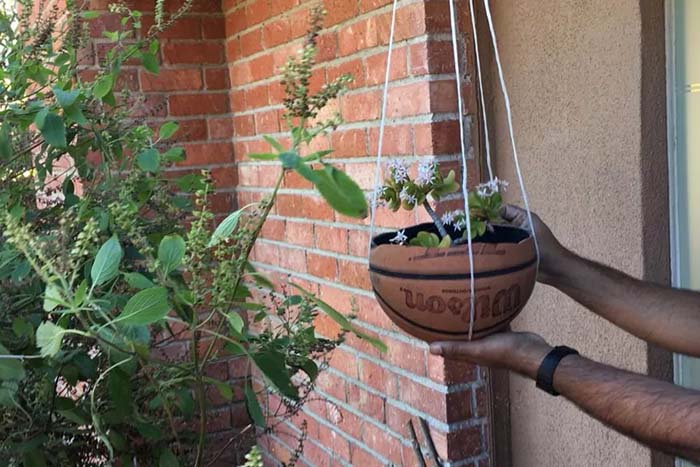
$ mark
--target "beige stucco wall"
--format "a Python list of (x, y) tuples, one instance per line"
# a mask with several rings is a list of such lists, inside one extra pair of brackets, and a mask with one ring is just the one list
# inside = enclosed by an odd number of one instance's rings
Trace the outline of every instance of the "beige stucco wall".
[[(643, 239), (649, 236), (642, 212), (649, 199), (664, 200), (663, 196), (648, 196), (648, 190), (664, 190), (665, 177), (660, 174), (658, 186), (650, 187), (642, 169), (647, 153), (644, 116), (645, 109), (643, 67), (650, 66), (643, 57), (642, 13), (639, 0), (501, 0), (491, 2), (512, 104), (518, 147), (532, 208), (544, 218), (564, 244), (583, 255), (614, 266), (636, 276), (646, 276)], [(513, 465), (519, 467), (648, 466), (652, 464), (650, 451), (604, 427), (563, 399), (550, 397), (535, 388), (533, 383), (511, 375), (510, 386)], [(593, 359), (633, 371), (647, 372), (649, 348), (642, 342), (613, 327), (553, 289), (539, 284), (529, 305), (514, 325), (515, 329), (538, 332), (551, 343), (571, 345)], [(499, 175), (516, 182), (502, 106), (496, 100), (495, 111), (497, 165)], [(661, 143), (653, 157), (664, 157)], [(497, 89), (493, 72), (490, 92)], [(643, 11), (651, 2), (642, 0)]]

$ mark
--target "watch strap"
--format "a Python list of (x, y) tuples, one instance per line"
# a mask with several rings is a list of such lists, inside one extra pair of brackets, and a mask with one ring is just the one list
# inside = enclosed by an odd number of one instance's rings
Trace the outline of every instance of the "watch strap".
[(536, 387), (554, 396), (558, 396), (560, 394), (554, 389), (553, 384), (554, 372), (563, 358), (570, 355), (579, 355), (579, 352), (574, 349), (564, 346), (557, 346), (549, 352), (542, 362), (538, 370), (536, 382)]

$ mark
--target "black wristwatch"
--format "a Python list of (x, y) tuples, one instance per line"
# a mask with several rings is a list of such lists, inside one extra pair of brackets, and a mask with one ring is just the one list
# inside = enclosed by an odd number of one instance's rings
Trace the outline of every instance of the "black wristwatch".
[(568, 355), (579, 355), (579, 352), (571, 348), (564, 346), (557, 346), (544, 358), (537, 372), (536, 387), (554, 396), (558, 396), (560, 394), (553, 388), (553, 381), (554, 373), (561, 360)]

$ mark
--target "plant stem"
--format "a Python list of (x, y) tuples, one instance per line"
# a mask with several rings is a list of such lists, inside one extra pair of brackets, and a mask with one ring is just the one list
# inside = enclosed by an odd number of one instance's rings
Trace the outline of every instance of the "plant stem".
[(428, 213), (432, 219), (438, 230), (442, 238), (449, 236), (441, 220), (429, 203), (427, 199), (423, 202), (423, 206)]

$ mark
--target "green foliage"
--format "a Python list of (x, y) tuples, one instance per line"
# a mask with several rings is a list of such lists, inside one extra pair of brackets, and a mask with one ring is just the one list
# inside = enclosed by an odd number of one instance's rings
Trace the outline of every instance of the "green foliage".
[[(442, 174), (438, 163), (431, 159), (419, 163), (417, 177), (412, 178), (409, 173), (409, 166), (402, 161), (391, 161), (388, 166), (389, 175), (385, 180), (384, 185), (377, 190), (377, 203), (383, 203), (393, 211), (404, 209), (409, 211), (421, 206), (429, 213), (440, 235), (430, 232), (418, 232), (414, 238), (406, 238), (401, 230), (392, 242), (430, 248), (447, 248), (467, 242), (468, 229), (466, 215), (463, 210), (448, 212), (441, 217), (437, 216), (430, 203), (431, 200), (437, 202), (443, 198), (458, 193), (462, 187), (456, 182), (456, 173), (451, 169), (446, 176)], [(480, 185), (474, 190), (468, 193), (471, 239), (475, 239), (493, 229), (492, 224), (501, 221), (500, 213), (502, 205), (501, 191), (505, 189), (508, 183), (495, 179)], [(448, 233), (446, 226), (452, 226), (455, 238)]]
[[(287, 115), (292, 142), (290, 149), (267, 137), (274, 153), (256, 158), (280, 162), (278, 184), (269, 197), (231, 214), (211, 233), (214, 216), (210, 204), (212, 185), (207, 173), (168, 177), (167, 169), (184, 158), (184, 149), (168, 143), (178, 130), (176, 122), (165, 123), (156, 131), (130, 116), (124, 100), (133, 96), (118, 84), (122, 65), (135, 60), (148, 72), (157, 73), (158, 33), (173, 23), (192, 3), (188, 0), (176, 11), (168, 14), (157, 0), (154, 27), (143, 32), (140, 13), (120, 4), (109, 7), (123, 26), (103, 34), (113, 43), (94, 78), (86, 79), (77, 73), (80, 48), (93, 13), (80, 11), (69, 1), (65, 30), (58, 26), (58, 10), (51, 10), (34, 23), (24, 13), (0, 12), (0, 205), (0, 394), (0, 465), (205, 465), (218, 454), (207, 447), (208, 390), (214, 387), (226, 401), (235, 395), (229, 383), (206, 375), (209, 363), (237, 354), (257, 368), (268, 385), (263, 391), (258, 384), (245, 386), (245, 399), (254, 425), (269, 431), (301, 410), (332, 350), (351, 332), (384, 351), (384, 344), (361, 330), (353, 321), (307, 291), (287, 294), (288, 285), (274, 283), (253, 268), (249, 256), (273, 206), (285, 172), (294, 171), (312, 181), (328, 204), (342, 214), (361, 218), (368, 212), (363, 192), (346, 174), (322, 160), (330, 151), (310, 153), (309, 143), (339, 125), (340, 120), (314, 121), (329, 100), (338, 96), (350, 78), (343, 77), (311, 97), (307, 87), (323, 12), (314, 9), (313, 24), (301, 58), (290, 61), (284, 73)], [(315, 324), (320, 314), (328, 315), (340, 325), (338, 336), (318, 336)], [(261, 401), (267, 390), (281, 395), (285, 409), (271, 414)], [(175, 343), (187, 339), (184, 355), (170, 356)], [(248, 465), (260, 465), (260, 452), (250, 451)], [(71, 166), (66, 173), (57, 174), (53, 163)], [(22, 0), (20, 11), (31, 11), (29, 0)]]

